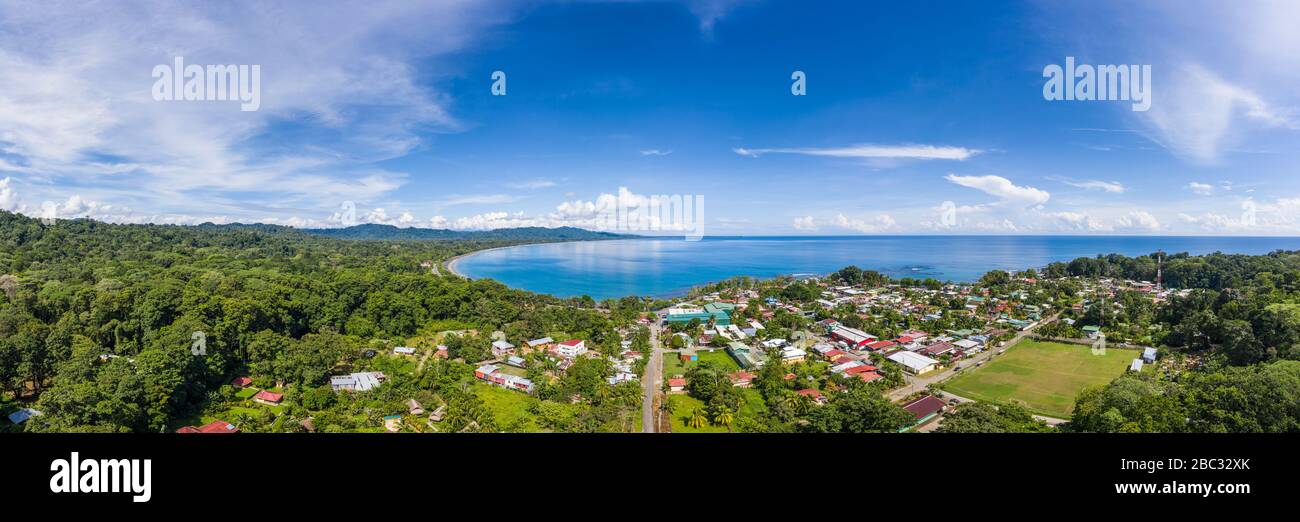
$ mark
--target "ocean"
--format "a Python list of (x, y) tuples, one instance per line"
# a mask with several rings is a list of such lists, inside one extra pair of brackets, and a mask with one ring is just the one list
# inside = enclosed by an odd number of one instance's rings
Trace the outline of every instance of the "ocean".
[(588, 295), (596, 299), (616, 298), (630, 295), (664, 297), (682, 295), (695, 286), (743, 275), (764, 278), (780, 275), (809, 275), (830, 273), (851, 264), (895, 277), (931, 278), (967, 283), (994, 269), (1019, 270), (1042, 267), (1051, 262), (1115, 253), (1133, 256), (1155, 252), (1203, 254), (1218, 251), (1226, 253), (1261, 254), (1276, 250), (1300, 250), (1300, 237), (1078, 236), (854, 236), (844, 237), (715, 237), (692, 243), (675, 237), (541, 244), (494, 249), (472, 254), (455, 262), (455, 271), (471, 278), (492, 278), (509, 286), (562, 297)]

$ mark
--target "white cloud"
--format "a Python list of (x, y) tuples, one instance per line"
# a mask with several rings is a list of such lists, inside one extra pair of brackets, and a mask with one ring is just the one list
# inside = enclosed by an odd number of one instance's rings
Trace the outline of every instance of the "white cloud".
[[(304, 10), (249, 0), (219, 5), (161, 2), (142, 5), (0, 3), (0, 71), (0, 143), (6, 170), (58, 187), (65, 179), (104, 193), (128, 193), (152, 211), (199, 212), (194, 201), (212, 202), (214, 192), (242, 219), (262, 218), (261, 210), (269, 206), (332, 208), (341, 199), (365, 200), (388, 193), (405, 183), (405, 174), (376, 167), (377, 162), (401, 156), (421, 144), (424, 133), (459, 130), (461, 124), (448, 112), (449, 100), (415, 66), (467, 47), (485, 29), (505, 21), (516, 9), (502, 2), (372, 2), (363, 9), (331, 3)], [(170, 63), (178, 55), (193, 65), (256, 64), (262, 68), (261, 111), (240, 112), (237, 102), (157, 102), (150, 95), (152, 67)], [(257, 139), (278, 121), (294, 121), (312, 135), (310, 146)]]
[(480, 195), (454, 195), (440, 201), (439, 204), (443, 206), (474, 205), (497, 204), (510, 203), (518, 200), (518, 197), (505, 194), (482, 194)]
[(892, 229), (897, 225), (895, 221), (889, 214), (881, 214), (868, 218), (850, 218), (841, 213), (836, 215), (835, 224), (839, 227), (866, 234), (883, 232)]
[(506, 183), (505, 185), (509, 188), (523, 190), (531, 190), (554, 187), (556, 184), (554, 181), (541, 179), (527, 181)]
[(812, 216), (795, 217), (792, 224), (795, 229), (803, 231), (814, 231), (818, 229), (816, 222)]
[(643, 156), (665, 156), (673, 154), (671, 150), (649, 149), (641, 150), (640, 153)]
[(698, 19), (701, 32), (708, 36), (712, 35), (716, 23), (736, 7), (750, 2), (753, 0), (686, 0), (685, 5)]
[(1158, 219), (1150, 213), (1145, 211), (1134, 211), (1117, 219), (1115, 224), (1114, 229), (1118, 231), (1137, 232), (1155, 232), (1162, 229), (1162, 225)]
[(1245, 121), (1268, 127), (1296, 128), (1292, 110), (1274, 107), (1253, 90), (1228, 82), (1200, 65), (1189, 64), (1166, 76), (1168, 86), (1160, 91), (1160, 99), (1154, 99), (1148, 121), (1154, 131), (1156, 141), (1172, 152), (1196, 163), (1217, 164), (1224, 150), (1241, 139), (1234, 127), (1238, 122)]
[(10, 186), (11, 178), (6, 177), (0, 180), (0, 210), (12, 212), (20, 212), (25, 209), (20, 203), (17, 192)]
[(1213, 190), (1213, 186), (1209, 184), (1197, 182), (1191, 182), (1184, 187), (1199, 195), (1210, 195)]
[(1046, 191), (1032, 187), (1015, 185), (1009, 180), (1003, 177), (994, 175), (976, 176), (960, 176), (953, 174), (948, 174), (945, 179), (955, 184), (978, 190), (998, 198), (1000, 203), (1008, 203), (1026, 207), (1045, 204), (1050, 198), (1050, 193)]
[(1099, 190), (1111, 193), (1123, 193), (1126, 189), (1123, 184), (1117, 181), (1113, 181), (1109, 182), (1096, 180), (1083, 180), (1079, 181), (1069, 180), (1061, 180), (1061, 182), (1067, 185), (1088, 190)]
[(845, 158), (880, 159), (965, 160), (983, 151), (959, 147), (924, 145), (882, 145), (865, 144), (836, 148), (762, 148), (758, 149), (736, 148), (732, 150), (737, 154), (749, 157), (757, 157), (767, 154), (793, 154)]

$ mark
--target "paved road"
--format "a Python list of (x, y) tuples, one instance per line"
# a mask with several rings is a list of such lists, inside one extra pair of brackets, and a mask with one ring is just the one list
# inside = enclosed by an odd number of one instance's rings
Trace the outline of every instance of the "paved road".
[[(950, 377), (956, 373), (955, 369), (949, 368), (929, 374), (923, 377), (907, 376), (908, 385), (895, 389), (887, 395), (890, 400), (897, 402), (911, 395), (925, 390), (928, 385), (939, 382)], [(1058, 312), (1050, 317), (1039, 322), (1038, 326), (1022, 331), (1015, 336), (1001, 348), (990, 347), (983, 352), (972, 357), (959, 361), (960, 366), (967, 371), (979, 363), (984, 362), (992, 357), (1000, 350), (1004, 350), (1015, 345), (1039, 326), (1055, 320), (1061, 312)]]
[(655, 411), (655, 398), (662, 385), (662, 360), (663, 354), (659, 339), (660, 328), (658, 315), (654, 314), (652, 318), (652, 322), (650, 326), (650, 341), (651, 353), (642, 379), (644, 390), (642, 419), (643, 425), (643, 433), (656, 433)]

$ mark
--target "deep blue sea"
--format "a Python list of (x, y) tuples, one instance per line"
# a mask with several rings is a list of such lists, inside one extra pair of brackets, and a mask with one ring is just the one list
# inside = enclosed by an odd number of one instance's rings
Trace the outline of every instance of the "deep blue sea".
[(680, 239), (638, 239), (529, 245), (484, 251), (457, 261), (455, 271), (473, 278), (491, 278), (517, 288), (564, 297), (587, 295), (599, 299), (631, 295), (678, 296), (695, 286), (740, 275), (760, 277), (829, 273), (852, 264), (896, 277), (927, 277), (958, 282), (973, 281), (991, 269), (1018, 270), (1042, 267), (1051, 262), (1112, 253), (1139, 255), (1155, 252), (1203, 254), (1213, 252), (1260, 254), (1280, 249), (1300, 251), (1300, 237), (1013, 236), (858, 236), (850, 237), (816, 237), (708, 238), (693, 243)]

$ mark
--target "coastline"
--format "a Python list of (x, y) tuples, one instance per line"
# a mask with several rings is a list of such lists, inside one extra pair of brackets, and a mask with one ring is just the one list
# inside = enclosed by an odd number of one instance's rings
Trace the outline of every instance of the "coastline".
[(634, 238), (618, 238), (616, 239), (589, 239), (565, 241), (559, 241), (532, 243), (526, 243), (488, 248), (487, 249), (477, 250), (454, 256), (443, 262), (442, 266), (450, 273), (459, 277), (472, 280), (473, 278), (457, 270), (456, 269), (456, 264), (465, 259), (472, 256), (492, 251), (520, 247), (535, 245), (546, 245), (570, 243), (575, 243), (622, 240)]

